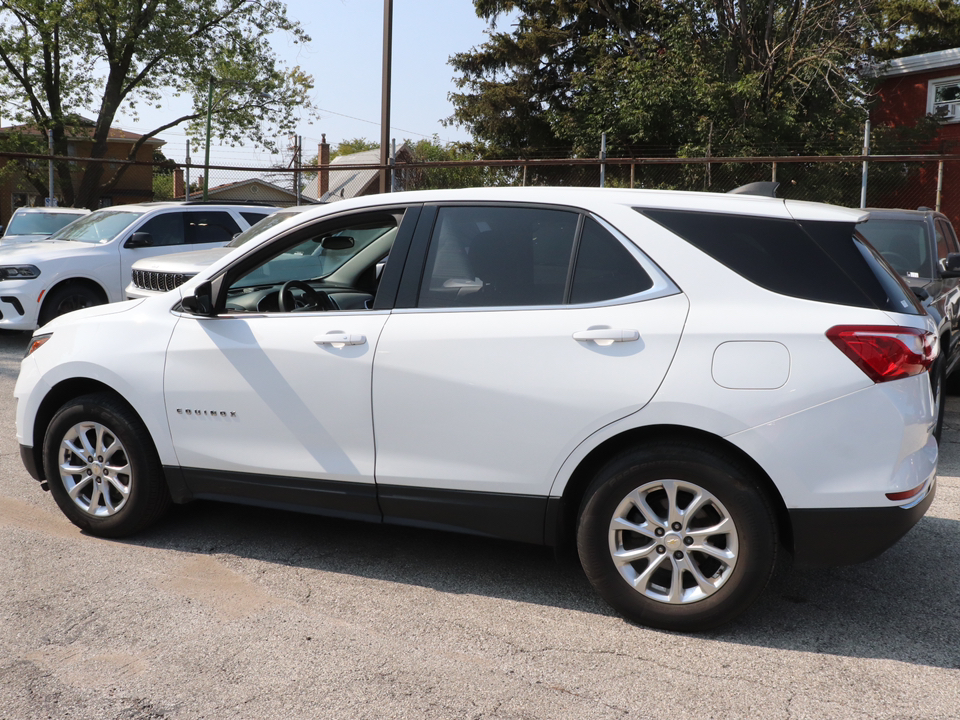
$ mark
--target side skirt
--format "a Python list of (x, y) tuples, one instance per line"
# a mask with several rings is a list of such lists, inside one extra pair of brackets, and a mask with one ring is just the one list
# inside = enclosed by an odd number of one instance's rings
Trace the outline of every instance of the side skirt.
[(553, 545), (555, 531), (545, 538), (545, 531), (556, 524), (557, 501), (552, 503), (548, 497), (331, 481), (167, 466), (164, 471), (174, 502), (183, 503), (195, 499), (207, 499), (352, 519), (457, 532), (535, 544)]

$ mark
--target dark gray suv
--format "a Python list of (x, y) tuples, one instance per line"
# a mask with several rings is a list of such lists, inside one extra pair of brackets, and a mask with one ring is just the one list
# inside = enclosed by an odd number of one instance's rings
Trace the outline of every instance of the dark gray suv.
[(934, 396), (938, 404), (938, 416), (935, 437), (940, 441), (944, 412), (944, 404), (941, 397), (943, 387), (960, 391), (960, 376), (957, 372), (960, 356), (957, 347), (960, 336), (958, 329), (960, 310), (960, 244), (949, 219), (941, 213), (922, 206), (916, 210), (896, 209), (871, 209), (868, 221), (857, 226), (858, 230), (901, 276), (920, 298), (925, 307), (938, 323), (941, 348), (940, 357), (931, 375), (934, 386)]

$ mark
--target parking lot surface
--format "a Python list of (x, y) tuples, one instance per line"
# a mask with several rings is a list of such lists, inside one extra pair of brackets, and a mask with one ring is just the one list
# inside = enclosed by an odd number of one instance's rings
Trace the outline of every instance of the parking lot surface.
[(958, 718), (960, 709), (960, 397), (948, 401), (937, 498), (927, 515), (902, 541), (874, 561), (849, 568), (782, 571), (756, 605), (733, 624), (703, 635), (681, 635), (638, 627), (611, 613), (571, 562), (557, 562), (549, 549), (416, 529), (390, 527), (207, 502), (178, 507), (165, 522), (133, 539), (113, 541), (83, 535), (21, 466), (14, 430), (13, 388), (28, 334), (0, 334), (0, 720), (89, 718), (122, 720), (252, 718), (720, 718)]

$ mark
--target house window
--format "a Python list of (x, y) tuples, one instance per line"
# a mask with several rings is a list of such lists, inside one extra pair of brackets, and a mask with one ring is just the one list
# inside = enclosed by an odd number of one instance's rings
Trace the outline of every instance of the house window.
[(935, 79), (928, 82), (928, 93), (927, 110), (928, 114), (938, 114), (943, 116), (946, 122), (960, 122), (960, 76)]

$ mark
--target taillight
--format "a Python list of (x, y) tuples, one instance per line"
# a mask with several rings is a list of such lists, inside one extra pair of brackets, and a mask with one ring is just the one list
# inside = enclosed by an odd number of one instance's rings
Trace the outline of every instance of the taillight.
[(935, 334), (926, 331), (908, 327), (890, 326), (836, 326), (827, 331), (826, 336), (848, 357), (875, 382), (879, 383), (919, 374), (929, 369), (936, 358), (938, 349)]

